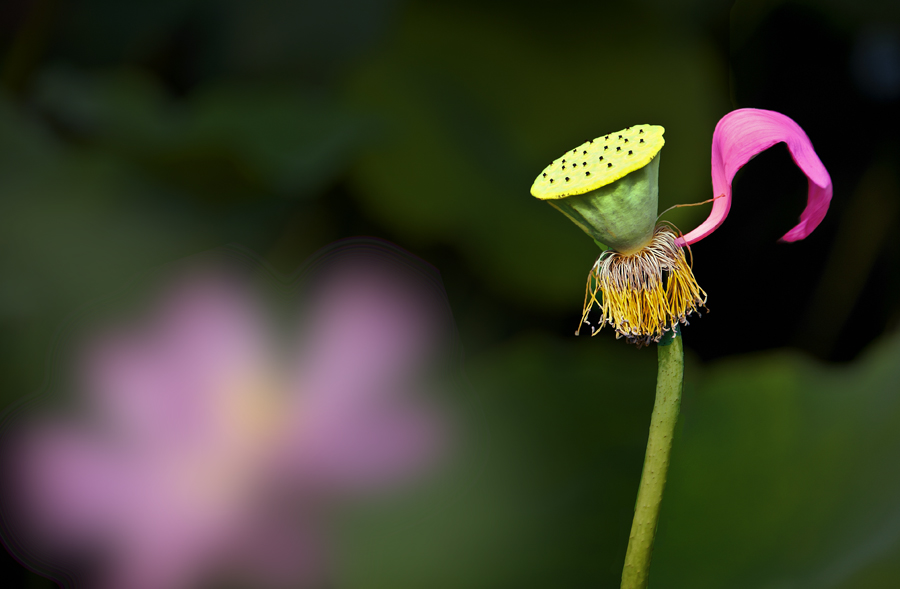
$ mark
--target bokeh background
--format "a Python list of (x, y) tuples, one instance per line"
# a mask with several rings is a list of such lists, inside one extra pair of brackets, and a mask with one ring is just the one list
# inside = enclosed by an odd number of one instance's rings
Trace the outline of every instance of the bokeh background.
[[(803, 126), (834, 180), (834, 202), (824, 222), (807, 240), (793, 244), (776, 243), (804, 208), (806, 183), (782, 144), (757, 157), (736, 177), (731, 215), (716, 233), (693, 247), (695, 275), (708, 294), (710, 312), (684, 329), (687, 361), (683, 411), (651, 574), (655, 588), (891, 588), (900, 586), (900, 253), (900, 153), (900, 4), (870, 0), (712, 0), (546, 3), (512, 1), (286, 0), (79, 0), (7, 0), (0, 4), (0, 396), (5, 408), (42, 387), (54, 339), (67, 317), (151, 269), (230, 243), (249, 249), (285, 275), (330, 241), (363, 235), (389, 240), (440, 269), (465, 353), (467, 430), (450, 483), (429, 496), (377, 513), (348, 518), (335, 586), (354, 589), (616, 587), (625, 551), (653, 399), (655, 352), (616, 342), (611, 333), (575, 338), (586, 275), (598, 251), (565, 217), (528, 195), (532, 179), (557, 154), (589, 138), (640, 122), (666, 126), (660, 172), (660, 208), (706, 200), (710, 194), (709, 147), (716, 120), (733, 108), (754, 107), (782, 111)], [(52, 587), (7, 555), (3, 568), (10, 587)], [(706, 217), (708, 206), (674, 210), (666, 216), (686, 232)]]

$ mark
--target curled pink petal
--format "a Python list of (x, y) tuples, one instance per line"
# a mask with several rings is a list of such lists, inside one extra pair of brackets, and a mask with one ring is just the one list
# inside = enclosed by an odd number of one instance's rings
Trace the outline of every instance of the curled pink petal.
[(711, 212), (706, 221), (678, 240), (678, 245), (692, 244), (706, 237), (720, 226), (730, 210), (733, 178), (738, 170), (757, 154), (780, 142), (786, 143), (794, 161), (808, 178), (808, 203), (800, 217), (800, 222), (783, 236), (781, 240), (791, 242), (805, 238), (817, 227), (826, 214), (832, 195), (832, 184), (828, 172), (816, 154), (809, 139), (800, 126), (787, 116), (773, 111), (747, 108), (730, 112), (719, 121), (714, 132), (712, 144), (712, 182), (715, 199)]

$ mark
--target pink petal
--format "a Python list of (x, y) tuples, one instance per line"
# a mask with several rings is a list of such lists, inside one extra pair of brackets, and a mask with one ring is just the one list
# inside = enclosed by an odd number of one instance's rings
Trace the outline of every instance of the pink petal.
[(283, 442), (279, 471), (328, 489), (346, 491), (388, 486), (428, 466), (440, 452), (444, 434), (440, 414), (420, 409), (414, 398), (425, 386), (423, 373), (440, 349), (448, 318), (442, 311), (438, 299), (422, 277), (374, 255), (342, 260), (320, 279), (303, 332), (304, 342), (297, 359), (293, 388), (296, 392), (293, 409), (286, 412), (292, 424), (286, 429), (293, 434)]
[(217, 564), (216, 569), (242, 586), (287, 587), (295, 588), (320, 587), (326, 586), (325, 581), (330, 564), (323, 538), (325, 530), (323, 526), (309, 517), (300, 518), (283, 508), (281, 513), (259, 515), (238, 534), (231, 538), (232, 548), (224, 553)]
[(266, 350), (263, 321), (257, 314), (257, 305), (234, 285), (215, 278), (202, 276), (187, 282), (174, 284), (157, 311), (142, 323), (142, 328), (106, 335), (98, 339), (91, 348), (85, 362), (84, 375), (91, 398), (107, 423), (117, 428), (119, 434), (136, 443), (157, 446), (164, 440), (183, 444), (186, 438), (202, 434), (212, 407), (228, 381), (262, 364)]
[(832, 195), (832, 186), (830, 176), (815, 152), (809, 139), (800, 126), (785, 115), (772, 111), (748, 108), (731, 111), (719, 121), (714, 132), (712, 144), (712, 175), (713, 193), (717, 196), (708, 219), (678, 241), (679, 245), (692, 244), (709, 235), (721, 225), (730, 210), (732, 191), (732, 181), (737, 171), (757, 154), (780, 142), (786, 143), (794, 161), (808, 178), (808, 203), (800, 217), (800, 222), (782, 237), (783, 241), (796, 241), (807, 237), (819, 224), (826, 214)]
[(199, 581), (219, 568), (219, 556), (239, 530), (238, 522), (242, 519), (244, 506), (236, 501), (229, 501), (227, 484), (210, 487), (202, 479), (194, 480), (181, 480), (182, 473), (174, 472), (165, 464), (142, 461), (131, 467), (129, 503), (116, 520), (109, 549), (101, 555), (106, 577), (100, 588), (154, 589), (159, 587), (182, 589), (199, 586)]
[(208, 553), (215, 542), (204, 538), (200, 541), (194, 536), (185, 537), (179, 534), (180, 530), (172, 530), (164, 535), (148, 538), (145, 532), (140, 538), (128, 537), (102, 555), (105, 564), (101, 580), (95, 586), (101, 589), (189, 589), (201, 586), (200, 581), (209, 575), (215, 562)]
[(294, 381), (306, 397), (306, 410), (317, 414), (381, 402), (393, 397), (406, 381), (416, 377), (437, 349), (442, 331), (442, 317), (434, 296), (419, 277), (377, 258), (346, 261), (337, 265), (320, 283), (317, 295), (312, 301), (309, 321), (302, 331), (305, 339)]
[(15, 441), (15, 459), (10, 478), (16, 491), (16, 507), (29, 523), (29, 530), (41, 544), (62, 545), (93, 542), (110, 532), (126, 494), (121, 474), (124, 459), (116, 449), (92, 434), (59, 422), (32, 425), (32, 431)]
[(339, 495), (350, 495), (391, 488), (431, 467), (447, 443), (444, 423), (438, 413), (406, 402), (376, 409), (361, 407), (354, 412), (346, 410), (338, 414), (325, 415), (307, 423), (284, 444), (282, 454), (276, 458), (282, 478), (299, 477), (295, 482), (316, 487), (318, 490)]

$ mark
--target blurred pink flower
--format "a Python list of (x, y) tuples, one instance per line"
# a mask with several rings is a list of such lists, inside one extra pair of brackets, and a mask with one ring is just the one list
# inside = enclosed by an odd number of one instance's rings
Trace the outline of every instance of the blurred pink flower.
[(733, 111), (724, 116), (715, 127), (712, 143), (712, 182), (715, 198), (710, 215), (703, 223), (677, 241), (678, 245), (692, 244), (706, 237), (720, 226), (730, 210), (732, 193), (732, 181), (738, 170), (757, 154), (780, 142), (786, 143), (794, 161), (808, 178), (808, 201), (797, 225), (782, 237), (783, 241), (796, 241), (805, 238), (815, 229), (825, 216), (832, 196), (832, 186), (830, 176), (815, 152), (809, 139), (800, 126), (785, 115), (772, 111), (746, 108)]
[(413, 282), (369, 260), (344, 266), (326, 277), (308, 305), (298, 345), (277, 346), (263, 316), (260, 303), (232, 282), (207, 277), (176, 286), (150, 320), (98, 339), (82, 368), (88, 399), (84, 410), (31, 426), (16, 445), (16, 476), (21, 485), (22, 526), (52, 555), (78, 548), (99, 556), (100, 569), (90, 584), (108, 589), (182, 589), (218, 578), (243, 579), (255, 586), (284, 586), (320, 582), (326, 568), (320, 522), (332, 502), (396, 483), (431, 463), (441, 442), (439, 415), (433, 407), (416, 401), (420, 371), (436, 349), (441, 322), (433, 304)]

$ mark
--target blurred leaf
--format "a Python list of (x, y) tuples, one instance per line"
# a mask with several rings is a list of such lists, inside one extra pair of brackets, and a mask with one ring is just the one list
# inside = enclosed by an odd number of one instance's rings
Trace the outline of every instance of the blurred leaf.
[(655, 350), (638, 350), (609, 339), (554, 340), (535, 333), (474, 360), (467, 368), (473, 390), (467, 409), (470, 420), (458, 468), (446, 475), (428, 500), (404, 500), (378, 517), (357, 521), (344, 569), (347, 577), (341, 585), (351, 589), (430, 587), (436, 589), (516, 587), (617, 587), (641, 464), (655, 378)]
[(234, 84), (208, 89), (198, 94), (191, 107), (196, 117), (188, 133), (187, 145), (196, 145), (198, 150), (229, 150), (235, 158), (259, 175), (263, 184), (278, 193), (308, 195), (317, 193), (342, 172), (356, 152), (365, 128), (363, 119), (348, 112), (324, 97), (316, 98), (295, 90), (257, 88), (249, 89)]
[(168, 95), (151, 76), (136, 70), (112, 70), (90, 75), (67, 69), (51, 69), (41, 76), (36, 94), (39, 104), (71, 130), (101, 147), (129, 157), (156, 174), (201, 194), (212, 190), (219, 198), (224, 194), (237, 198), (257, 198), (260, 192), (286, 196), (308, 196), (317, 194), (343, 171), (363, 140), (367, 126), (364, 119), (328, 99), (297, 87), (237, 84), (224, 82), (196, 89), (186, 101), (177, 101)]
[(64, 4), (60, 20), (59, 49), (61, 54), (87, 65), (106, 65), (115, 64), (127, 59), (144, 58), (160, 50), (162, 46), (170, 41), (172, 35), (187, 19), (200, 2), (196, 0), (164, 0), (128, 2), (124, 3), (114, 0), (80, 0), (78, 3)]
[[(0, 97), (0, 262), (0, 317), (7, 335), (3, 343), (3, 372), (14, 381), (28, 371), (33, 379), (46, 361), (46, 350), (63, 317), (95, 297), (104, 296), (150, 266), (215, 245), (204, 231), (201, 219), (191, 209), (174, 207), (178, 196), (146, 182), (118, 162), (101, 154), (65, 147), (47, 129)], [(10, 385), (7, 394), (14, 398), (26, 392)]]
[[(653, 587), (685, 587), (887, 589), (896, 586), (900, 556), (900, 471), (895, 467), (900, 450), (900, 335), (877, 343), (858, 363), (834, 368), (785, 351), (737, 358), (703, 367), (688, 358), (685, 398), (651, 574)], [(427, 501), (399, 504), (378, 519), (357, 525), (345, 567), (345, 586), (353, 589), (443, 587), (618, 587), (649, 423), (655, 374), (655, 350), (636, 350), (602, 335), (591, 340), (523, 338), (469, 364), (468, 371), (476, 397), (470, 417), (475, 423), (459, 471)]]
[(399, 0), (333, 0), (329, 2), (299, 2), (292, 0), (221, 0), (214, 2), (191, 0), (141, 0), (124, 3), (111, 0), (82, 0), (76, 3), (59, 3), (51, 54), (57, 59), (81, 67), (106, 67), (137, 63), (162, 70), (180, 87), (191, 87), (194, 83), (222, 75), (257, 79), (261, 76), (281, 76), (328, 84), (356, 57), (377, 41), (392, 22), (398, 10)]
[(676, 586), (705, 587), (887, 588), (897, 586), (900, 557), (900, 471), (895, 467), (900, 449), (900, 337), (896, 334), (872, 347), (856, 364), (831, 368), (795, 354), (777, 353), (722, 362), (711, 367), (686, 399), (683, 438), (676, 451), (652, 574)]
[(400, 0), (332, 0), (328, 2), (298, 2), (294, 0), (228, 0), (217, 4), (227, 22), (223, 32), (225, 37), (223, 50), (230, 68), (240, 72), (257, 74), (278, 71), (302, 72), (305, 79), (315, 78), (327, 80), (359, 53), (369, 47), (394, 20)]

